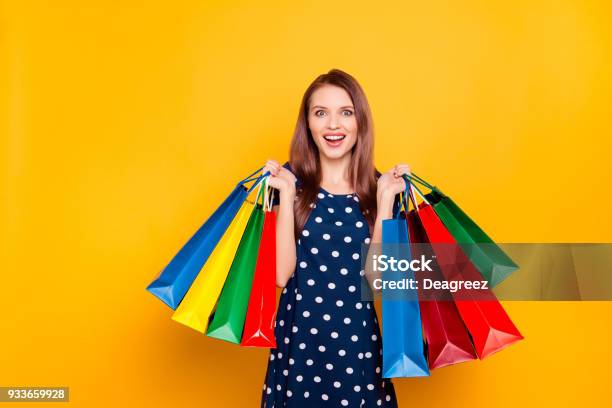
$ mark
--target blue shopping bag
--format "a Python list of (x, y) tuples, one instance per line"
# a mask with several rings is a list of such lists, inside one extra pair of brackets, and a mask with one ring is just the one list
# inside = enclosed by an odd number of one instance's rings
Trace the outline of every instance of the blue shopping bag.
[[(147, 290), (174, 310), (177, 308), (203, 266), (251, 191), (261, 180), (265, 175), (253, 177), (256, 173), (260, 172), (262, 167), (238, 183), (230, 194), (181, 249), (161, 272), (155, 280), (148, 285)], [(244, 184), (255, 181), (251, 187), (247, 188)]]
[[(383, 362), (383, 378), (429, 376), (429, 370), (425, 355), (423, 337), (422, 326), (417, 289), (411, 289), (407, 284), (401, 289), (393, 289), (383, 286), (382, 293), (382, 340)], [(409, 235), (405, 215), (408, 211), (404, 193), (399, 203), (401, 203), (394, 215), (393, 219), (383, 220), (382, 227), (382, 255), (392, 256), (398, 259), (411, 260), (411, 253), (409, 243)], [(415, 279), (414, 271), (388, 271), (382, 271), (382, 280), (388, 283), (392, 281), (399, 282), (405, 279)], [(403, 205), (406, 212), (400, 212)]]

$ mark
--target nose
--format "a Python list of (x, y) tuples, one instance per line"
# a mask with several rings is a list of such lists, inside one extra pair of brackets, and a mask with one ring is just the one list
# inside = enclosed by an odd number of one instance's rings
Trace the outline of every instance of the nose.
[(330, 115), (330, 120), (328, 125), (331, 130), (337, 129), (339, 127), (338, 125), (338, 121), (335, 115)]

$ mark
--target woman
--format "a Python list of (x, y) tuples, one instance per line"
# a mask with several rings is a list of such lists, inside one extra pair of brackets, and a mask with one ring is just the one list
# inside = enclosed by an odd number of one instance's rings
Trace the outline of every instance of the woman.
[(315, 79), (303, 96), (296, 128), (291, 144), (289, 162), (282, 166), (274, 160), (267, 161), (263, 172), (270, 171), (270, 186), (280, 191), (273, 207), (277, 214), (277, 286), (283, 287), (276, 318), (275, 333), (277, 348), (271, 349), (262, 395), (262, 407), (271, 408), (312, 406), (317, 407), (398, 407), (392, 381), (381, 377), (382, 350), (379, 324), (372, 301), (361, 301), (361, 244), (380, 241), (382, 220), (392, 217), (396, 196), (406, 187), (401, 175), (409, 173), (409, 167), (402, 163), (380, 176), (373, 164), (373, 129), (370, 109), (363, 90), (354, 78), (343, 71), (333, 69)]

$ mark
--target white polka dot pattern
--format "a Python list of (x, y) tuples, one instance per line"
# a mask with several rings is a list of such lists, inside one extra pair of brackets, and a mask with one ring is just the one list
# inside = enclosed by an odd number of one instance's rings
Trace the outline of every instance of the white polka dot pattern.
[(362, 246), (370, 243), (369, 231), (356, 194), (331, 194), (321, 188), (317, 196), (309, 217), (300, 235), (300, 245), (296, 245), (297, 266), (281, 295), (275, 324), (276, 349), (271, 349), (262, 394), (262, 407), (270, 408), (314, 406), (345, 407), (377, 407), (397, 408), (397, 402), (392, 381), (381, 377), (382, 354), (380, 332), (375, 310), (369, 301), (362, 301), (360, 291), (363, 275), (361, 263)]

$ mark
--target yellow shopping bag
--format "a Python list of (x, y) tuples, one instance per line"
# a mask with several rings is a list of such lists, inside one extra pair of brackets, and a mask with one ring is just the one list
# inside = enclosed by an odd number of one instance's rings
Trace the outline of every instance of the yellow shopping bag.
[(172, 316), (172, 319), (205, 334), (209, 322), (209, 318), (219, 297), (233, 261), (236, 252), (250, 215), (255, 204), (246, 199), (207, 261), (202, 268), (181, 302)]

